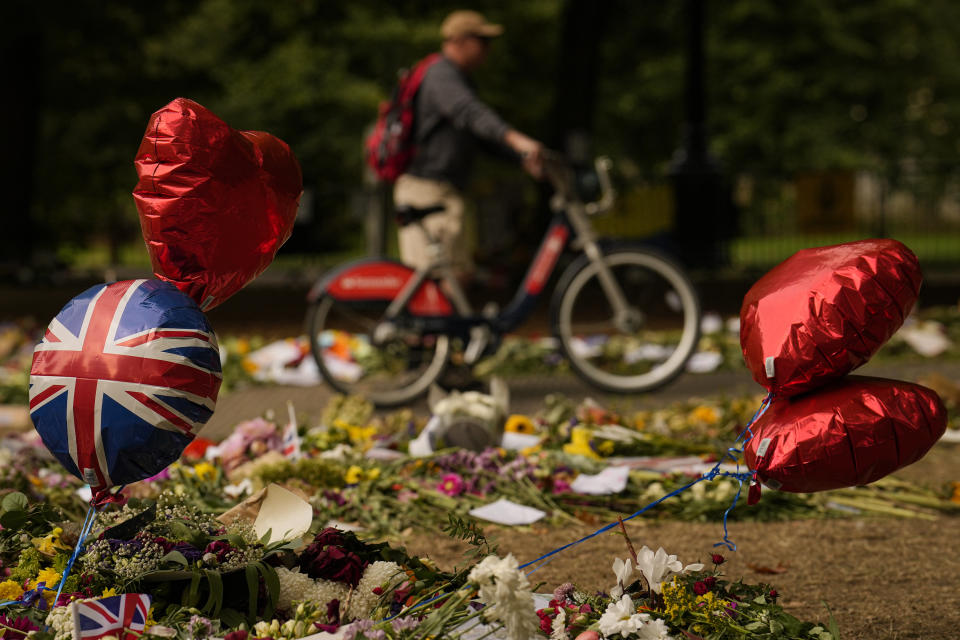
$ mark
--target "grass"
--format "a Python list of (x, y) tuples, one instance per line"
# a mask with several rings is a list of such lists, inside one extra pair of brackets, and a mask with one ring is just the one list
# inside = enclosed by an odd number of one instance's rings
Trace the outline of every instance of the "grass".
[[(745, 237), (734, 239), (730, 245), (731, 266), (736, 269), (748, 269), (767, 268), (780, 262), (799, 250), (806, 248), (824, 246), (862, 239), (866, 236), (849, 233), (829, 234), (786, 235), (775, 237)], [(960, 233), (929, 234), (908, 234), (904, 233), (890, 236), (902, 242), (916, 254), (922, 264), (943, 264), (953, 266), (960, 262)]]

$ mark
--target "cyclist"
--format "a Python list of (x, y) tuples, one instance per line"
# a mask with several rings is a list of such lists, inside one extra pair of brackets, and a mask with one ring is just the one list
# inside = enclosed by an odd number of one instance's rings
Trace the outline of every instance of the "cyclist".
[(422, 225), (407, 225), (399, 230), (399, 248), (402, 261), (415, 268), (429, 264), (428, 243), (424, 228), (438, 239), (458, 278), (464, 283), (472, 273), (472, 260), (463, 246), (464, 201), (462, 191), (468, 179), (476, 147), (481, 145), (522, 160), (524, 168), (536, 178), (542, 173), (543, 144), (513, 128), (477, 97), (469, 74), (486, 61), (491, 40), (503, 32), (503, 26), (490, 23), (478, 11), (460, 10), (449, 14), (441, 25), (442, 45), (440, 59), (428, 69), (417, 94), (415, 105), (414, 143), (417, 151), (407, 171), (397, 179), (394, 189), (394, 204), (422, 208), (443, 205), (445, 210), (426, 216)]

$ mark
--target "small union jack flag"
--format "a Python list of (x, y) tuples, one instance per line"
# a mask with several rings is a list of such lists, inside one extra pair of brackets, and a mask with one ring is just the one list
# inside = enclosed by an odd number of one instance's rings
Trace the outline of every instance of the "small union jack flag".
[(145, 594), (125, 594), (87, 601), (76, 601), (71, 604), (74, 627), (73, 640), (95, 640), (110, 635), (115, 636), (120, 640), (137, 640), (142, 634), (146, 625), (150, 604), (150, 596)]
[(35, 349), (30, 381), (30, 415), (45, 444), (67, 469), (97, 490), (154, 476), (177, 458), (212, 414), (221, 380), (221, 365), (216, 338), (205, 317), (193, 301), (172, 285), (158, 280), (134, 280), (92, 287), (69, 302), (50, 324), (42, 340)]

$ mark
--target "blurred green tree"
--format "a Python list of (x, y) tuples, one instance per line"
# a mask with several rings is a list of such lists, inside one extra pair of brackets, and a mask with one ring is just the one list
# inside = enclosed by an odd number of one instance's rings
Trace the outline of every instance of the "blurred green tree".
[[(36, 128), (21, 114), (24, 153), (12, 156), (31, 165), (35, 187), (29, 211), (35, 234), (43, 234), (42, 246), (81, 245), (98, 237), (129, 241), (139, 236), (130, 190), (136, 182), (132, 161), (150, 113), (180, 94), (199, 101), (237, 128), (268, 130), (289, 143), (301, 162), (323, 230), (307, 242), (321, 250), (357, 243), (359, 222), (351, 216), (351, 197), (362, 181), (362, 134), (375, 117), (377, 105), (393, 88), (397, 71), (438, 47), (438, 25), (445, 14), (463, 4), (449, 0), (392, 2), (382, 0), (267, 2), (263, 0), (172, 0), (161, 3), (70, 3), (60, 0), (38, 7), (21, 0), (13, 3), (34, 17), (5, 23), (9, 41), (33, 43), (18, 55), (21, 63), (33, 61), (36, 75), (16, 74), (13, 85), (36, 115)], [(803, 168), (870, 167), (895, 181), (905, 167), (922, 165), (945, 181), (952, 178), (960, 113), (960, 73), (955, 29), (960, 7), (954, 0), (879, 0), (869, 3), (826, 0), (727, 0), (708, 3), (707, 30), (708, 140), (727, 172), (783, 178)], [(577, 105), (592, 129), (595, 151), (613, 155), (628, 179), (662, 179), (680, 139), (682, 107), (682, 3), (657, 0), (608, 0), (595, 24), (603, 24), (595, 54), (595, 96)], [(573, 40), (561, 24), (575, 0), (479, 0), (471, 5), (508, 28), (477, 79), (481, 95), (517, 126), (557, 145), (562, 139), (566, 62), (559, 49)], [(31, 171), (5, 172), (7, 192), (25, 183)], [(40, 31), (36, 39), (13, 37), (32, 30)]]

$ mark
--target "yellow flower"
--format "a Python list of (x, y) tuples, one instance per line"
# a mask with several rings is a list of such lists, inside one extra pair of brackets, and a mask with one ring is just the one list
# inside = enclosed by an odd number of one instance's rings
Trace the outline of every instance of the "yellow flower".
[(31, 543), (41, 554), (52, 557), (56, 555), (58, 550), (70, 551), (70, 548), (60, 542), (60, 537), (63, 533), (62, 528), (56, 527), (46, 536), (38, 538), (32, 538)]
[(613, 454), (614, 450), (614, 445), (613, 441), (607, 440), (601, 442), (597, 447), (598, 452), (604, 456), (609, 456)]
[(241, 355), (246, 355), (250, 350), (250, 343), (247, 339), (241, 338), (236, 341), (235, 346), (237, 353)]
[(528, 457), (532, 456), (533, 454), (538, 453), (543, 449), (540, 443), (520, 450), (521, 455)]
[(366, 427), (353, 425), (339, 419), (334, 421), (334, 425), (347, 431), (348, 437), (351, 443), (355, 445), (360, 445), (369, 443), (376, 434), (377, 430), (375, 426)]
[(537, 428), (533, 421), (528, 416), (517, 414), (512, 414), (507, 420), (504, 428), (506, 432), (534, 435), (537, 433)]
[(197, 476), (201, 481), (212, 480), (216, 478), (217, 470), (215, 466), (208, 462), (204, 461), (195, 465), (193, 469)]
[(347, 484), (355, 484), (359, 483), (363, 476), (363, 469), (357, 465), (353, 465), (348, 468), (345, 474), (344, 479)]
[(378, 468), (373, 468), (368, 471), (366, 475), (366, 479), (371, 481), (375, 480), (380, 476), (381, 470)]
[(35, 588), (41, 582), (45, 583), (45, 586), (49, 588), (55, 587), (59, 582), (61, 578), (61, 573), (49, 568), (45, 568), (40, 570), (35, 580), (31, 584), (31, 588)]
[(708, 425), (712, 425), (718, 422), (719, 418), (719, 414), (715, 408), (702, 405), (695, 408), (690, 415), (690, 420)]
[(24, 591), (17, 582), (8, 579), (0, 583), (0, 600), (5, 601), (12, 600), (18, 600), (23, 595)]
[(115, 589), (116, 588), (110, 587), (112, 588), (108, 588), (104, 589), (100, 595), (100, 598), (103, 598), (118, 595)]
[(253, 374), (257, 372), (259, 368), (257, 364), (245, 357), (241, 362), (242, 369), (249, 374)]
[(563, 446), (563, 451), (568, 454), (573, 455), (580, 455), (599, 460), (600, 456), (590, 447), (590, 442), (592, 431), (587, 428), (576, 426), (571, 431), (570, 438), (570, 442)]
[(43, 481), (38, 477), (33, 475), (29, 475), (28, 479), (30, 483), (37, 487), (43, 487)]
[(155, 606), (152, 605), (149, 610), (147, 618), (145, 622), (145, 630), (149, 630), (151, 627), (156, 625), (157, 623), (154, 617), (154, 612)]

